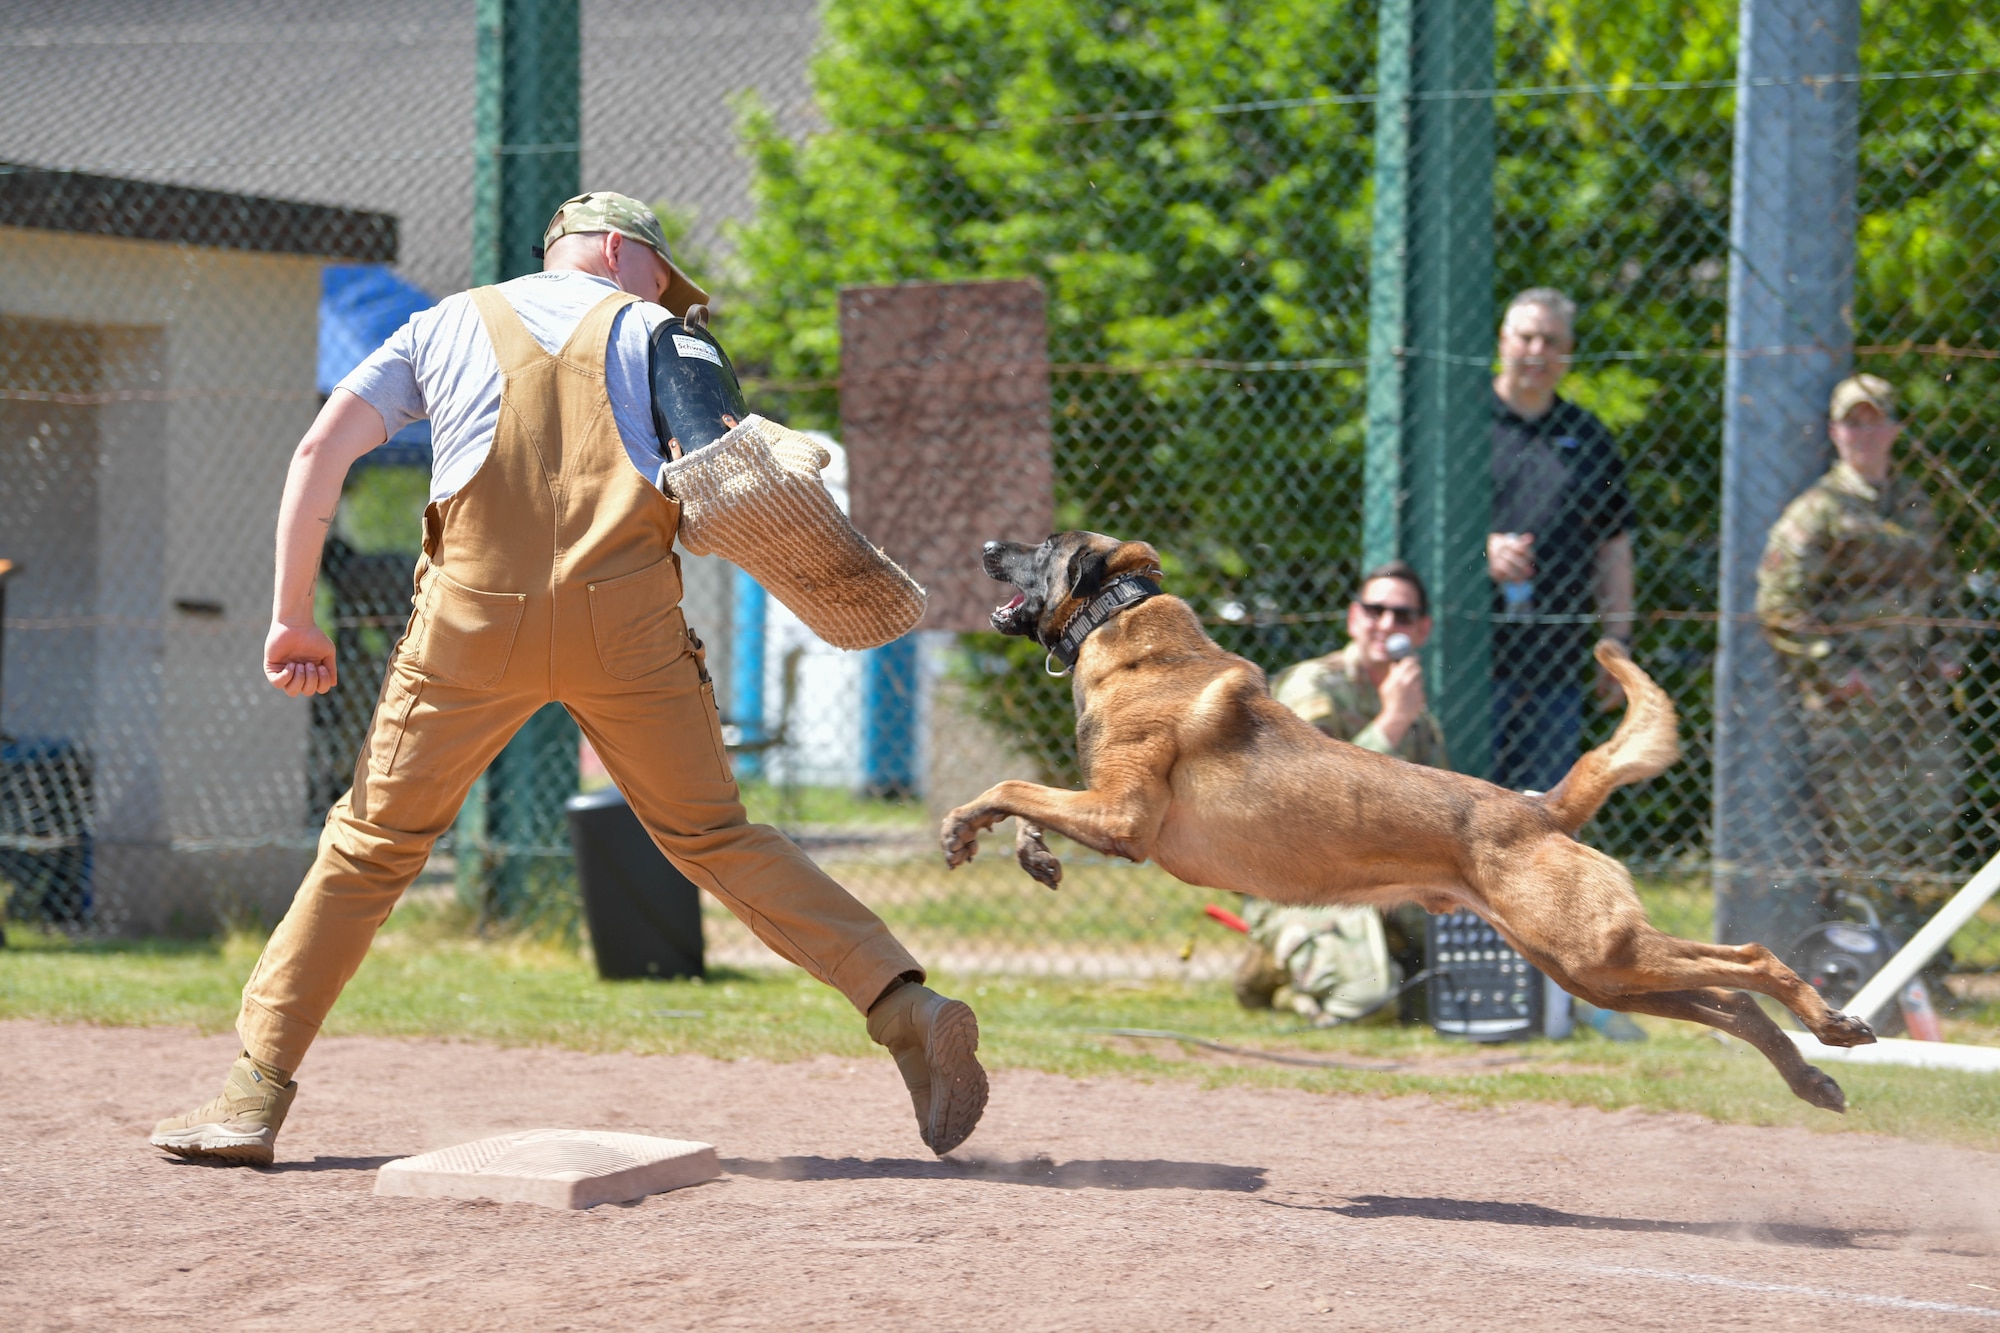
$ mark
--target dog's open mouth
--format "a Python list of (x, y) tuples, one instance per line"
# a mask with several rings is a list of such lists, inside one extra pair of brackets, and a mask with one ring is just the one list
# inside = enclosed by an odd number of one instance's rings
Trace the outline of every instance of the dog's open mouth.
[(1027, 599), (1027, 593), (1017, 591), (1010, 600), (994, 608), (990, 617), (995, 629), (1004, 634), (1017, 634), (1025, 632), (1018, 622)]

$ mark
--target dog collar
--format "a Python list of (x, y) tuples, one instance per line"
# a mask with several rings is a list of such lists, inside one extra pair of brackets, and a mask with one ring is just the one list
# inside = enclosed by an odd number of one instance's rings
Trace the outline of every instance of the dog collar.
[(1162, 589), (1154, 577), (1160, 573), (1155, 568), (1144, 573), (1123, 575), (1112, 581), (1070, 618), (1057, 641), (1050, 648), (1050, 655), (1062, 663), (1064, 674), (1074, 667), (1082, 645), (1089, 635), (1123, 610), (1162, 593)]

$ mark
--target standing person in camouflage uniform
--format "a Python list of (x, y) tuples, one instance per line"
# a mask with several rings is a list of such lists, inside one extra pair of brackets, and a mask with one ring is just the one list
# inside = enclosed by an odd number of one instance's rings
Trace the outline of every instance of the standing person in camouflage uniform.
[[(1387, 642), (1393, 634), (1407, 634), (1412, 648), (1421, 647), (1432, 632), (1426, 588), (1412, 566), (1396, 560), (1366, 574), (1348, 612), (1349, 643), (1340, 650), (1287, 668), (1271, 682), (1272, 696), (1331, 737), (1426, 766), (1449, 767), (1441, 728), (1425, 699), (1421, 664), (1414, 655), (1392, 659)], [(1246, 897), (1243, 914), (1253, 937), (1236, 980), (1236, 998), (1247, 1008), (1268, 1008), (1277, 1002), (1308, 1017), (1353, 1017), (1386, 996), (1398, 981), (1389, 964), (1392, 955), (1407, 967), (1421, 966), (1423, 911), (1411, 904), (1395, 909), (1387, 918), (1369, 906), (1281, 906)]]
[(1833, 888), (1847, 889), (1874, 903), (1906, 940), (1929, 913), (1905, 872), (1943, 871), (1948, 861), (1963, 784), (1962, 748), (1951, 710), (1951, 684), (1963, 670), (1953, 637), (1921, 622), (1949, 615), (1958, 580), (1929, 498), (1916, 482), (1891, 472), (1891, 451), (1900, 432), (1891, 385), (1873, 375), (1857, 375), (1838, 384), (1831, 397), (1829, 432), (1839, 457), (1832, 468), (1788, 506), (1769, 534), (1758, 576), (1757, 612), (1780, 659), (1808, 740), (1811, 776)]

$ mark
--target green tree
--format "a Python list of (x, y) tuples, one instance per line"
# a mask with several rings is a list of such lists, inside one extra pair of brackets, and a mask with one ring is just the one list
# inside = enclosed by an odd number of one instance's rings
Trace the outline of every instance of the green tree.
[[(730, 328), (743, 359), (778, 382), (828, 382), (838, 375), (837, 292), (843, 284), (982, 277), (1035, 278), (1047, 293), (1054, 379), (1058, 522), (1143, 537), (1161, 547), (1172, 586), (1204, 611), (1238, 618), (1217, 627), (1229, 645), (1278, 662), (1323, 643), (1326, 627), (1253, 623), (1289, 611), (1320, 611), (1351, 574), (1358, 526), (1370, 137), (1373, 46), (1372, 7), (1356, 3), (1110, 5), (1041, 0), (1003, 7), (964, 0), (837, 1), (826, 10), (826, 40), (811, 73), (828, 131), (796, 144), (759, 108), (747, 114), (759, 215), (737, 238), (750, 289)], [(1041, 738), (1041, 759), (1057, 774), (1070, 767), (1060, 686), (1004, 669), (987, 696)], [(822, 390), (783, 403), (795, 417), (832, 425), (834, 398)], [(1040, 658), (1017, 643), (1000, 648), (996, 664)]]

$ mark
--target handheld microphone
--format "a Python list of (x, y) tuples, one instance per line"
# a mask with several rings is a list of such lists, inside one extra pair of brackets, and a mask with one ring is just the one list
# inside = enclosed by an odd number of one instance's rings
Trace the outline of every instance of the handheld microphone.
[(1399, 632), (1389, 635), (1385, 642), (1385, 653), (1391, 661), (1398, 661), (1413, 655), (1417, 651), (1408, 634)]

